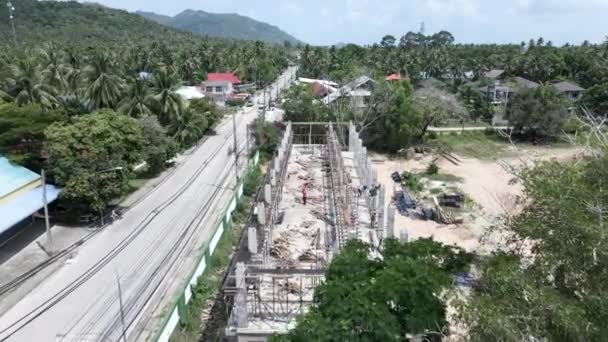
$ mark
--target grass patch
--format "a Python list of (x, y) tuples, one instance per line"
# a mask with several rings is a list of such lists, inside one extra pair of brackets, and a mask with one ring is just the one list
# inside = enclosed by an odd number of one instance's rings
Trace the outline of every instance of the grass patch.
[(438, 195), (444, 192), (441, 188), (432, 188), (429, 190), (430, 194), (434, 195)]
[(503, 138), (492, 132), (464, 132), (461, 134), (441, 134), (429, 139), (428, 143), (437, 149), (456, 154), (481, 159), (494, 159), (499, 157), (508, 145), (508, 142)]

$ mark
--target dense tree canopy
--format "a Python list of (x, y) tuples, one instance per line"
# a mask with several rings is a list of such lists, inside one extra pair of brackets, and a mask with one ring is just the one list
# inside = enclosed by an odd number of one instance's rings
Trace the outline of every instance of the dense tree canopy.
[(523, 249), (517, 249), (512, 253), (495, 255), (484, 264), (481, 282), (465, 312), (465, 316), (471, 328), (471, 341), (540, 341), (604, 341), (607, 333), (608, 310), (608, 249), (605, 230), (605, 221), (607, 197), (606, 186), (608, 159), (603, 155), (568, 165), (550, 162), (538, 166), (522, 175), (529, 204), (505, 229), (513, 235), (517, 244), (525, 242)]
[(39, 173), (43, 163), (42, 146), (45, 139), (44, 130), (50, 125), (56, 122), (63, 122), (66, 116), (58, 110), (45, 111), (39, 107), (30, 105), (21, 107), (11, 103), (0, 105), (0, 153), (9, 157), (12, 161), (25, 166)]
[(310, 88), (305, 85), (299, 85), (291, 88), (285, 96), (286, 100), (282, 107), (285, 111), (285, 120), (297, 122), (322, 121), (326, 121), (330, 119), (327, 107), (317, 99), (314, 96)]
[(61, 194), (62, 198), (71, 203), (97, 210), (102, 210), (109, 202), (113, 198), (123, 193), (128, 188), (128, 175), (132, 165), (141, 162), (144, 157), (144, 136), (142, 127), (135, 119), (109, 110), (105, 110), (97, 113), (85, 115), (76, 119), (70, 124), (61, 124), (55, 123), (49, 126), (45, 132), (46, 137), (45, 152), (48, 158), (48, 172), (63, 190)]
[(430, 239), (423, 239), (408, 243), (402, 243), (393, 239), (387, 239), (381, 257), (371, 258), (369, 246), (358, 240), (351, 240), (332, 261), (325, 275), (325, 282), (315, 289), (315, 303), (311, 310), (300, 319), (295, 329), (286, 335), (273, 338), (276, 341), (403, 341), (407, 336), (419, 334), (439, 337), (447, 328), (445, 303), (438, 297), (443, 291), (451, 288), (453, 276), (466, 270), (471, 260), (471, 256), (458, 248), (443, 245)]
[(542, 86), (535, 89), (522, 89), (509, 101), (507, 109), (507, 117), (515, 132), (522, 133), (529, 135), (543, 137), (554, 137), (562, 133), (562, 129), (568, 117), (568, 113), (564, 104), (564, 100), (554, 87), (548, 86)]

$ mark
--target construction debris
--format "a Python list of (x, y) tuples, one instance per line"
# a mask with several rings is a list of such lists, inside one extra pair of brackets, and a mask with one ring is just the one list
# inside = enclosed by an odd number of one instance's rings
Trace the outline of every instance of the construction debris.
[(316, 254), (310, 249), (307, 249), (303, 254), (298, 257), (298, 260), (301, 261), (316, 262), (318, 258)]
[(287, 281), (284, 283), (280, 283), (278, 284), (281, 291), (294, 295), (299, 295), (303, 292), (299, 285), (293, 282)]

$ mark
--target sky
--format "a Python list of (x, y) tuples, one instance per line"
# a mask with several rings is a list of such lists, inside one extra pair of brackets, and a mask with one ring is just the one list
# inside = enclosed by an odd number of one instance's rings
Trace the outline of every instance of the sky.
[(418, 31), (424, 21), (426, 34), (444, 30), (450, 31), (459, 43), (517, 43), (542, 36), (546, 41), (550, 40), (556, 45), (567, 43), (582, 43), (585, 39), (595, 43), (604, 41), (608, 33), (608, 22), (605, 18), (608, 11), (608, 0), (186, 0), (174, 1), (152, 0), (95, 0), (105, 5), (130, 11), (141, 10), (170, 15), (174, 15), (186, 9), (202, 10), (210, 12), (236, 13), (275, 25), (304, 42), (316, 45), (330, 45), (338, 43), (368, 44), (380, 41), (384, 35), (389, 34), (399, 37), (409, 31)]

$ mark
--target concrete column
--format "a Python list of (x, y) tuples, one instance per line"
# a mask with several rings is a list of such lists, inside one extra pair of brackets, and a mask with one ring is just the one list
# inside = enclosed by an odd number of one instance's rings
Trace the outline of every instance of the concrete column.
[(257, 219), (259, 224), (264, 225), (265, 225), (265, 203), (263, 202), (258, 202), (257, 205)]
[(278, 154), (279, 164), (282, 164), (283, 163), (284, 153), (284, 147), (279, 147), (278, 150)]
[(247, 327), (248, 323), (247, 298), (246, 289), (245, 272), (246, 274), (245, 264), (242, 262), (237, 263), (235, 272), (236, 280), (237, 294), (235, 298), (235, 303), (233, 311), (237, 327)]
[(378, 179), (377, 172), (372, 166), (371, 161), (369, 161), (369, 165), (372, 175), (372, 180), (371, 185), (377, 185), (378, 183)]
[(264, 199), (266, 203), (266, 204), (270, 205), (271, 203), (271, 185), (269, 184), (265, 184), (264, 189)]
[(276, 180), (277, 176), (277, 172), (274, 168), (270, 170), (270, 182), (271, 186), (275, 187), (277, 182)]
[(258, 252), (257, 235), (257, 231), (255, 227), (249, 227), (248, 230), (248, 249), (251, 254), (257, 254)]
[(394, 228), (395, 212), (395, 208), (391, 206), (389, 206), (387, 210), (386, 221), (386, 237), (389, 238), (394, 237)]

